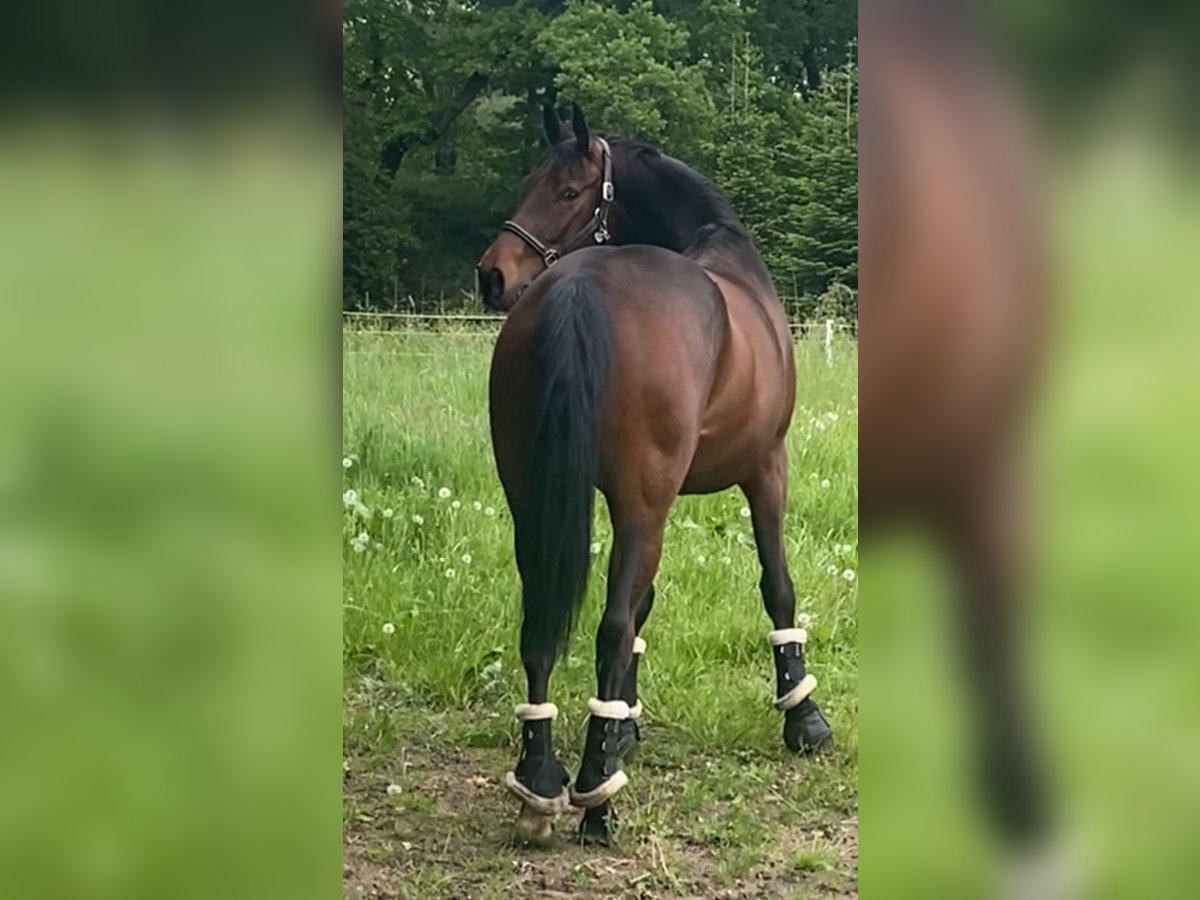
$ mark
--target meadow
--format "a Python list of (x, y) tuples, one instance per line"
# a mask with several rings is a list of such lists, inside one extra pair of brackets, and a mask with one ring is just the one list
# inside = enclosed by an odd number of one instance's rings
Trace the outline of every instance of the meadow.
[[(487, 425), (487, 372), (493, 333), (467, 330), (375, 332), (348, 328), (343, 335), (343, 460), (344, 879), (346, 896), (441, 897), (575, 896), (592, 897), (832, 897), (857, 895), (858, 628), (857, 623), (857, 346), (849, 337), (836, 340), (830, 360), (818, 339), (797, 340), (798, 403), (789, 439), (791, 485), (785, 537), (801, 615), (809, 621), (809, 667), (819, 680), (818, 696), (836, 732), (836, 748), (816, 759), (796, 758), (782, 746), (782, 717), (772, 709), (773, 677), (748, 510), (740, 491), (679, 499), (671, 513), (653, 613), (643, 632), (649, 648), (641, 666), (644, 741), (616, 804), (620, 822), (611, 848), (580, 848), (574, 842), (575, 815), (561, 818), (550, 850), (521, 847), (511, 841), (518, 804), (501, 785), (518, 752), (513, 706), (524, 699), (524, 678), (517, 649), (519, 584), (512, 556), (511, 521), (495, 474)], [(603, 600), (610, 529), (602, 497), (596, 512), (593, 574), (579, 627), (551, 682), (551, 696), (562, 712), (555, 729), (557, 748), (569, 770), (577, 768), (588, 699), (594, 692), (593, 639)]]

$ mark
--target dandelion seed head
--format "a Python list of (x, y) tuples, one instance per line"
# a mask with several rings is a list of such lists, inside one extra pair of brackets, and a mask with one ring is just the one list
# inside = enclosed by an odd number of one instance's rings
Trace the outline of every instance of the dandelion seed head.
[(496, 511), (493, 507), (489, 506), (485, 508), (485, 515), (491, 517), (496, 515)]
[(467, 565), (471, 564), (473, 558), (470, 553), (464, 553), (461, 558), (462, 562)]
[(343, 469), (350, 469), (353, 465), (353, 458), (346, 456), (348, 457), (343, 457), (342, 462)]
[(473, 501), (473, 507), (475, 511), (480, 511), (484, 508), (480, 501)]
[(393, 783), (389, 783), (386, 788), (386, 792), (388, 796), (398, 796), (404, 791), (398, 784)]
[(831, 483), (830, 479), (826, 478), (821, 481), (820, 485), (822, 489), (828, 489), (831, 487)]
[(748, 506), (743, 506), (740, 511), (741, 518), (749, 518), (751, 515), (751, 511)]
[(451, 504), (451, 508), (454, 510), (458, 510), (461, 506), (461, 502), (458, 500), (454, 500)]
[(390, 622), (385, 622), (382, 626), (382, 632), (387, 635), (394, 634), (396, 629), (394, 623)]
[(845, 581), (850, 582), (855, 581), (856, 577), (856, 572), (852, 569), (847, 569), (842, 572), (842, 577)]
[(590, 553), (594, 556), (599, 554), (601, 547), (600, 542), (593, 542), (590, 546)]
[(393, 518), (394, 514), (394, 510), (391, 508), (385, 508), (381, 513), (384, 519), (389, 519)]
[(457, 576), (456, 570), (452, 568), (445, 569), (445, 577), (448, 579), (453, 579)]
[(437, 494), (440, 499), (448, 499), (452, 494), (451, 490), (447, 487), (444, 486), (439, 488)]
[(413, 514), (411, 518), (412, 522), (418, 525), (424, 524), (424, 519), (421, 515), (417, 514)]

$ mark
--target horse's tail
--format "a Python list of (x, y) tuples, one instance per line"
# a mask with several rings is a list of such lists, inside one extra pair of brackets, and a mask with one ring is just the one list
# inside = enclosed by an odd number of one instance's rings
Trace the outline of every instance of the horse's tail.
[(529, 476), (516, 536), (516, 548), (523, 581), (523, 606), (522, 652), (553, 657), (568, 640), (585, 591), (589, 569), (595, 489), (599, 458), (599, 433), (602, 405), (611, 356), (611, 327), (601, 291), (584, 273), (571, 273), (552, 286), (543, 300), (536, 324), (534, 350), (538, 383)]

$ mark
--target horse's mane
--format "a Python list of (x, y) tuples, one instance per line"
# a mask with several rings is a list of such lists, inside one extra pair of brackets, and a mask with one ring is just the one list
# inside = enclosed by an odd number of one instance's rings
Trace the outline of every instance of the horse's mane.
[(641, 241), (667, 247), (695, 260), (706, 268), (739, 280), (753, 278), (772, 290), (769, 273), (748, 232), (725, 197), (712, 181), (683, 162), (666, 155), (650, 144), (631, 139), (614, 139), (611, 143), (615, 161), (619, 156), (623, 163), (617, 188), (649, 199), (650, 207), (673, 212), (670, 218), (662, 220), (655, 233), (640, 236)]

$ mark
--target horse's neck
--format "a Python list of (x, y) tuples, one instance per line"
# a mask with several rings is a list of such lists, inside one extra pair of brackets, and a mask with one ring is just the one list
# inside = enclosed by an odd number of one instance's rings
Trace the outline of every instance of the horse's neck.
[(647, 165), (641, 176), (646, 182), (625, 203), (626, 228), (620, 238), (620, 243), (644, 243), (665, 247), (695, 259), (704, 267), (748, 284), (758, 293), (774, 295), (774, 288), (764, 262), (740, 223), (719, 195), (713, 195), (684, 164), (671, 160), (660, 160), (654, 165)]

